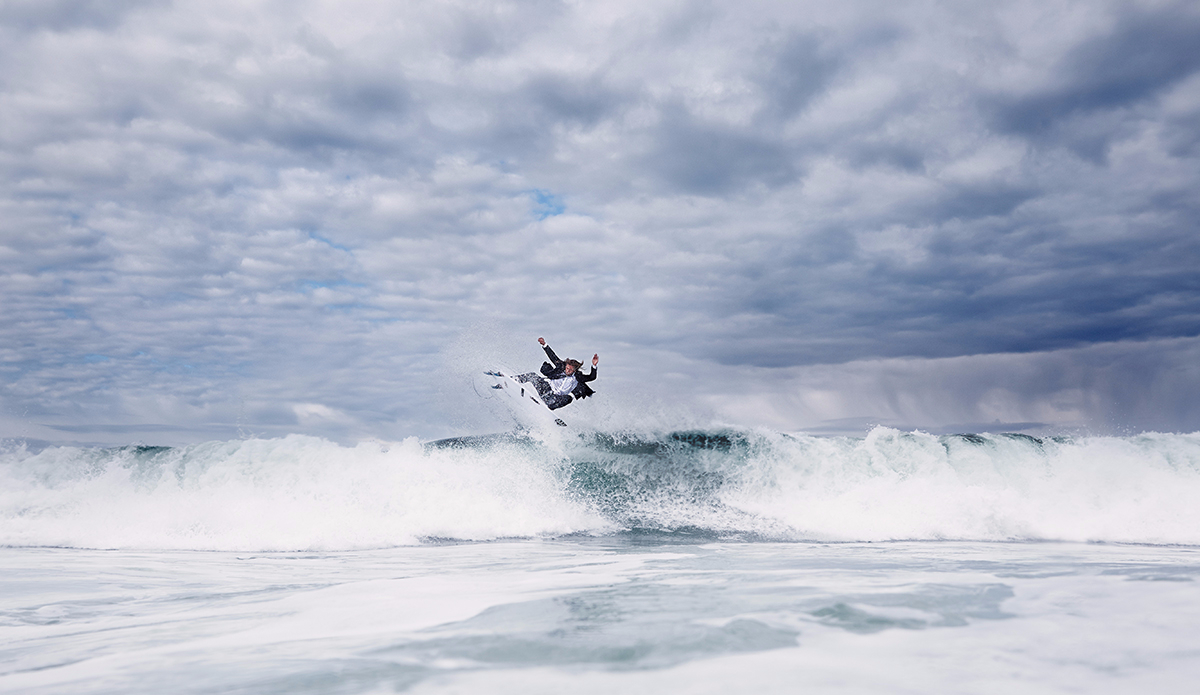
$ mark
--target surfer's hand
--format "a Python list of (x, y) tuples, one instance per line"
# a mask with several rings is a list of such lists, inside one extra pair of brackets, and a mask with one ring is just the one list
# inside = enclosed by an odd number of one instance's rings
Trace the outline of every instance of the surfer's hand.
[(598, 354), (594, 354), (592, 361), (592, 366), (595, 367), (598, 365)]
[(545, 342), (544, 338), (540, 337), (539, 336), (538, 341), (540, 345), (545, 346), (546, 342)]

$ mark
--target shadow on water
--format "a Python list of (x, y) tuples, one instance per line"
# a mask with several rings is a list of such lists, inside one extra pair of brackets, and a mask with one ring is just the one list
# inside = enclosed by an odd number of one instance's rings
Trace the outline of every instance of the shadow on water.
[(701, 607), (729, 610), (727, 598), (671, 590), (667, 587), (639, 583), (629, 586), (581, 592), (568, 596), (495, 606), (472, 618), (424, 631), (425, 638), (376, 651), (373, 656), (413, 662), (462, 661), (491, 666), (544, 666), (591, 665), (616, 670), (630, 670), (663, 668), (715, 655), (752, 652), (796, 646), (798, 633), (795, 629), (770, 625), (750, 617), (698, 622), (694, 616), (707, 614)]

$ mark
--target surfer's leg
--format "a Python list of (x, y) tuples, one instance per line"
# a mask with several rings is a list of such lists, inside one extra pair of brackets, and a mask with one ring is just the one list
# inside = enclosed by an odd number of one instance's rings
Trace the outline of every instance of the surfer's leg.
[(543, 400), (554, 395), (548, 382), (543, 378), (537, 377), (532, 380), (532, 383), (539, 395)]
[(535, 388), (539, 396), (544, 399), (548, 394), (551, 394), (551, 389), (549, 383), (541, 375), (534, 373), (527, 373), (512, 377), (522, 383), (531, 383)]
[(543, 400), (551, 411), (567, 405), (572, 402), (573, 398), (569, 395), (550, 394), (543, 396)]

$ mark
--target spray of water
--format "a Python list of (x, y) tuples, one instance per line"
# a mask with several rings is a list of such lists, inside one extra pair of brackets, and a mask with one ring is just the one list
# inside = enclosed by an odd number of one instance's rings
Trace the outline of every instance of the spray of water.
[(396, 443), (368, 442), (348, 447), (310, 437), (214, 442), (188, 447), (50, 448), (34, 453), (19, 447), (0, 456), (0, 545), (251, 550), (348, 549), (419, 543), (434, 539), (480, 540), (572, 534), (685, 533), (731, 538), (841, 541), (903, 539), (1029, 539), (1200, 544), (1200, 434), (1149, 434), (1118, 438), (1037, 439), (1020, 435), (932, 435), (877, 428), (864, 437), (816, 437), (730, 429), (502, 435), (422, 444), (414, 439)]

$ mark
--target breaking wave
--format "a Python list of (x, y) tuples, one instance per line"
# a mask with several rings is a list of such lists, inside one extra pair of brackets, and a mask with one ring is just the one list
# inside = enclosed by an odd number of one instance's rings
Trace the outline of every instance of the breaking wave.
[(231, 550), (338, 550), (414, 544), (431, 541), (616, 534), (709, 539), (839, 541), (919, 539), (1100, 541), (1200, 545), (1200, 433), (1040, 439), (1012, 434), (938, 436), (877, 428), (864, 437), (821, 437), (728, 429), (680, 431), (655, 434), (612, 433), (564, 434), (558, 440), (511, 434), (437, 441), (369, 442), (350, 447), (307, 436), (215, 442), (185, 447), (49, 448), (34, 453), (14, 444), (0, 456), (0, 545)]

